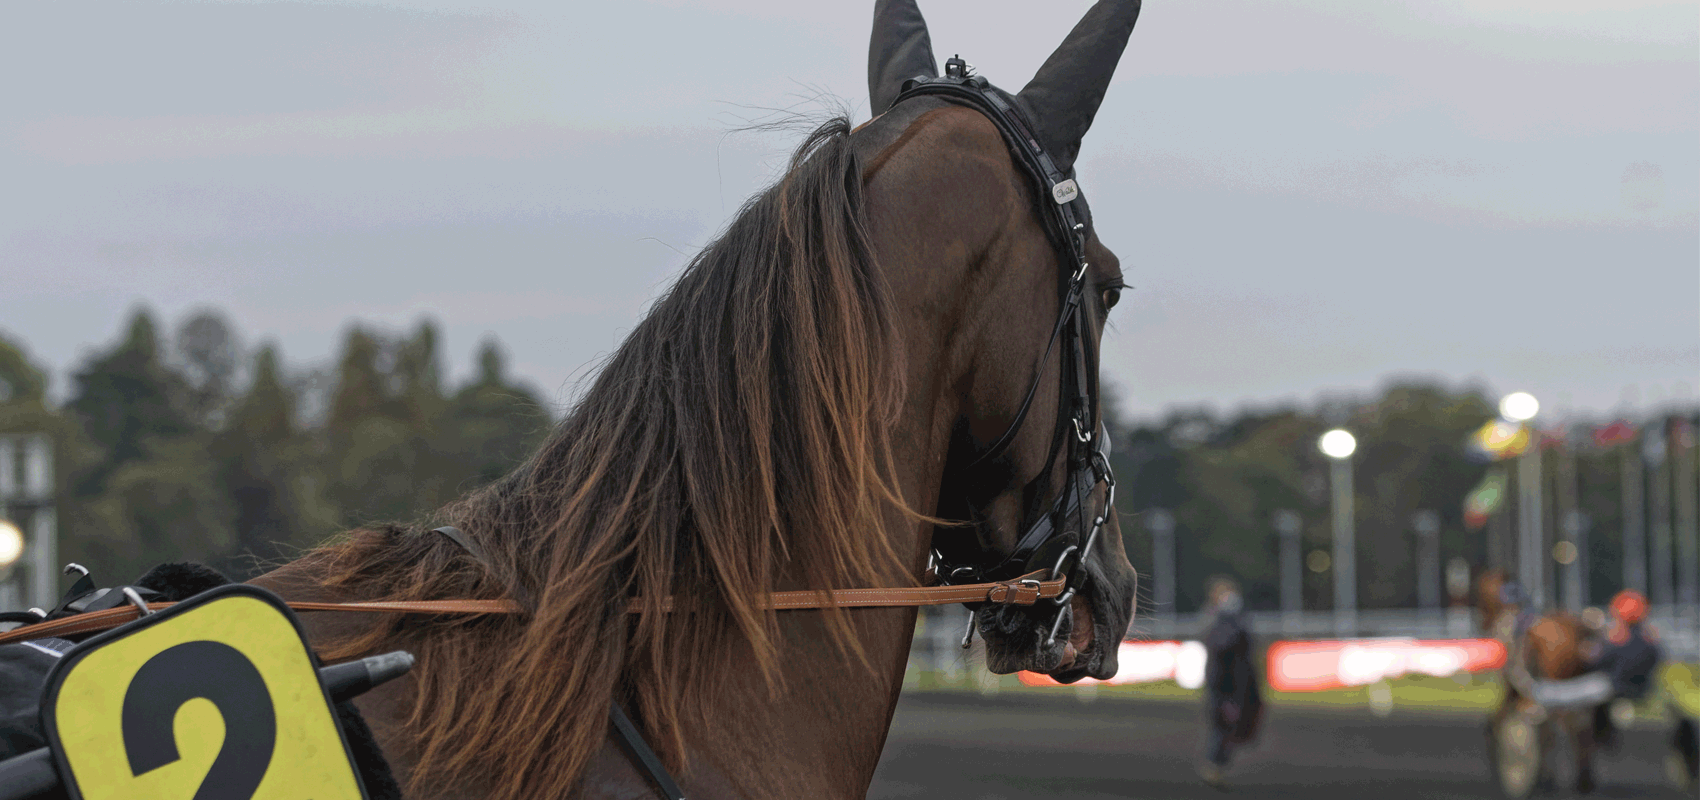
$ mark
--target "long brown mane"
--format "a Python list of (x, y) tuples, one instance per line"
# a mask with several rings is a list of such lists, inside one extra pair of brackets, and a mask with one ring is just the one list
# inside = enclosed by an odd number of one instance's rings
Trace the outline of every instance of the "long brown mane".
[[(336, 647), (341, 655), (400, 645), (418, 656), (416, 701), (401, 746), (412, 750), (415, 788), (475, 775), (493, 798), (567, 797), (604, 740), (610, 699), (625, 701), (674, 769), (683, 767), (684, 729), (706, 719), (718, 672), (755, 663), (775, 683), (779, 653), (776, 619), (758, 600), (774, 589), (844, 587), (891, 580), (897, 557), (881, 529), (891, 511), (909, 513), (895, 486), (888, 431), (904, 391), (893, 312), (864, 227), (861, 165), (849, 143), (849, 121), (835, 118), (807, 136), (780, 182), (745, 205), (720, 239), (701, 252), (613, 355), (591, 387), (537, 454), (505, 479), (441, 511), (438, 523), (456, 525), (489, 554), (487, 566), (437, 536), (399, 527), (367, 528), (309, 555), (339, 594), (369, 598), (514, 597), (532, 611), (520, 619), (450, 618), (385, 621)], [(845, 614), (828, 612), (829, 627), (848, 652), (857, 652)], [(670, 594), (687, 613), (664, 613), (659, 603)], [(625, 614), (630, 598), (642, 598), (642, 614)]]

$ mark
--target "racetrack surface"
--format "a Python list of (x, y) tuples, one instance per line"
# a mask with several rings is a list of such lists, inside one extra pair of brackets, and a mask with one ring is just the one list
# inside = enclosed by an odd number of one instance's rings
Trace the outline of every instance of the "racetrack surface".
[[(1481, 714), (1399, 711), (1380, 719), (1363, 709), (1271, 708), (1256, 747), (1237, 752), (1226, 794), (1203, 785), (1193, 771), (1202, 733), (1201, 710), (1191, 703), (1107, 698), (1081, 704), (1069, 689), (1050, 696), (1027, 693), (983, 697), (970, 693), (906, 692), (899, 705), (869, 799), (936, 798), (943, 800), (1099, 800), (1111, 798), (1292, 798), (1296, 800), (1439, 800), (1500, 797), (1487, 768)], [(1663, 730), (1629, 730), (1619, 754), (1602, 756), (1595, 767), (1600, 784), (1592, 798), (1683, 798), (1662, 777)]]

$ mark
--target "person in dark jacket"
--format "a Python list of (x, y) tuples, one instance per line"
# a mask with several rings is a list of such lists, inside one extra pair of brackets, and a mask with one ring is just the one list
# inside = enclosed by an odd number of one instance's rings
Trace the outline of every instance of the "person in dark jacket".
[(1633, 589), (1624, 589), (1615, 596), (1609, 606), (1613, 618), (1604, 648), (1592, 668), (1607, 672), (1611, 679), (1615, 695), (1632, 700), (1639, 700), (1645, 697), (1652, 685), (1652, 679), (1662, 657), (1656, 642), (1656, 634), (1646, 622), (1648, 604), (1645, 597)]
[[(1647, 621), (1648, 603), (1644, 595), (1633, 589), (1624, 589), (1614, 596), (1609, 606), (1611, 619), (1604, 641), (1594, 643), (1598, 650), (1591, 659), (1590, 670), (1603, 672), (1609, 676), (1615, 697), (1621, 700), (1638, 701), (1644, 698), (1651, 689), (1662, 655), (1657, 643), (1657, 633)], [(1611, 717), (1609, 703), (1594, 708), (1593, 721), (1595, 740), (1609, 751), (1615, 751), (1620, 743), (1619, 732)]]
[(1219, 787), (1225, 785), (1223, 776), (1234, 746), (1253, 742), (1261, 719), (1263, 705), (1252, 657), (1251, 642), (1242, 614), (1243, 603), (1237, 582), (1227, 577), (1215, 577), (1209, 583), (1207, 612), (1212, 619), (1202, 637), (1207, 654), (1204, 686), (1206, 722), (1205, 760), (1200, 764), (1199, 773), (1207, 783)]

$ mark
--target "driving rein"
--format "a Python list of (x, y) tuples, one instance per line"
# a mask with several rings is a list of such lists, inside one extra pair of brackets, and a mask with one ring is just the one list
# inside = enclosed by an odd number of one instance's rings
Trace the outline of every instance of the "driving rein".
[[(906, 82), (896, 102), (926, 95), (971, 108), (993, 121), (1039, 196), (1040, 217), (1062, 265), (1061, 309), (1032, 382), (1015, 417), (1004, 433), (970, 464), (970, 468), (993, 461), (1009, 449), (1032, 407), (1047, 363), (1061, 343), (1063, 354), (1059, 418), (1049, 451), (1054, 456), (1036, 481), (1049, 481), (1058, 451), (1067, 448), (1067, 477), (1052, 506), (1026, 529), (1011, 552), (1001, 558), (984, 548), (965, 557), (933, 551), (935, 586), (785, 591), (771, 593), (765, 607), (777, 610), (955, 605), (1033, 606), (1043, 599), (1057, 608), (1044, 646), (1053, 646), (1079, 585), (1073, 577), (1093, 547), (1114, 502), (1115, 481), (1107, 459), (1108, 441), (1097, 418), (1095, 361), (1090, 356), (1082, 303), (1088, 265), (1085, 256), (1088, 215), (1075, 180), (1058, 168), (1040, 144), (1023, 110), (1009, 95), (972, 72), (960, 57), (948, 59), (943, 77), (918, 77)], [(526, 611), (520, 602), (503, 600), (377, 601), (341, 603), (289, 602), (297, 611), (428, 614), (514, 614)], [(0, 634), (0, 644), (45, 637), (87, 634), (113, 628), (173, 603), (137, 603), (38, 622)], [(667, 800), (685, 800), (681, 790), (618, 703), (612, 703), (610, 720), (626, 752), (642, 766)], [(489, 563), (478, 546), (453, 527), (435, 529), (479, 560)], [(1087, 524), (1087, 500), (1101, 483), (1106, 489), (1103, 503)], [(971, 613), (964, 648), (971, 642), (975, 618)], [(632, 599), (627, 613), (640, 611), (640, 600)], [(669, 597), (662, 609), (676, 611)]]

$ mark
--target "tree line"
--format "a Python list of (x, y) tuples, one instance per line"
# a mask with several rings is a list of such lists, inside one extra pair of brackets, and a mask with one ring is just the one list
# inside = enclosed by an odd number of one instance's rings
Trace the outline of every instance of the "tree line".
[[(1414, 607), (1419, 597), (1415, 514), (1428, 510), (1438, 515), (1441, 563), (1462, 557), (1475, 571), (1487, 566), (1508, 566), (1516, 528), (1517, 502), (1504, 502), (1484, 529), (1466, 524), (1463, 500), (1496, 467), (1474, 458), (1466, 441), (1496, 415), (1496, 402), (1481, 388), (1452, 388), (1435, 382), (1398, 382), (1367, 399), (1326, 401), (1310, 408), (1251, 409), (1226, 417), (1203, 410), (1175, 410), (1160, 420), (1116, 426), (1113, 462), (1119, 479), (1118, 510), (1128, 556), (1147, 581), (1155, 566), (1144, 512), (1161, 508), (1173, 513), (1177, 554), (1176, 611), (1198, 610), (1209, 576), (1231, 574), (1244, 585), (1251, 609), (1280, 609), (1279, 540), (1272, 517), (1277, 510), (1295, 511), (1302, 521), (1302, 549), (1307, 555), (1332, 549), (1329, 461), (1316, 447), (1320, 434), (1336, 426), (1348, 428), (1359, 441), (1353, 459), (1359, 604), (1367, 608)], [(1670, 443), (1668, 459), (1695, 459), (1691, 433), (1700, 420), (1692, 406), (1677, 413), (1659, 413), (1638, 421), (1631, 440), (1601, 446), (1591, 436), (1602, 419), (1549, 427), (1535, 438), (1549, 451), (1542, 463), (1548, 547), (1557, 542), (1562, 498), (1571, 497), (1588, 522), (1588, 543), (1582, 558), (1588, 572), (1589, 603), (1601, 604), (1623, 585), (1623, 473), (1626, 447), (1638, 455), (1649, 439)], [(1304, 608), (1329, 609), (1332, 603), (1332, 567), (1314, 557), (1303, 571)], [(1682, 524), (1676, 503), (1669, 503), (1661, 529), (1657, 506), (1647, 505), (1646, 536), (1669, 535)], [(1648, 467), (1643, 478), (1649, 483), (1671, 480), (1672, 472)]]
[(116, 343), (90, 354), (72, 372), (62, 405), (49, 401), (45, 371), (32, 363), (19, 343), (0, 337), (0, 432), (48, 432), (58, 451), (60, 559), (88, 564), (104, 582), (132, 579), (158, 562), (200, 560), (238, 576), (251, 575), (336, 533), (367, 522), (417, 520), (462, 493), (503, 474), (532, 450), (552, 423), (539, 396), (507, 374), (501, 345), (489, 338), (479, 348), (476, 373), (460, 386), (445, 386), (435, 324), (426, 320), (404, 335), (392, 335), (362, 324), (350, 326), (333, 370), (290, 370), (274, 344), (246, 349), (236, 328), (216, 310), (191, 313), (167, 333), (147, 310), (137, 310)]
[[(375, 521), (414, 521), (514, 467), (540, 443), (554, 421), (540, 397), (507, 372), (500, 345), (492, 338), (481, 343), (474, 375), (459, 386), (445, 386), (436, 326), (428, 320), (399, 336), (360, 323), (349, 326), (334, 368), (290, 369), (274, 344), (247, 349), (230, 321), (212, 309), (193, 313), (165, 332), (147, 310), (137, 310), (116, 343), (91, 353), (71, 371), (62, 403), (49, 399), (46, 371), (33, 364), (21, 344), (0, 336), (0, 432), (49, 432), (59, 455), (61, 559), (94, 566), (103, 581), (128, 580), (156, 563), (193, 558), (245, 576), (351, 527)], [(1174, 515), (1178, 566), (1176, 611), (1196, 610), (1208, 576), (1227, 573), (1241, 580), (1252, 609), (1279, 608), (1279, 549), (1272, 516), (1277, 509), (1299, 514), (1305, 553), (1330, 549), (1328, 462), (1315, 445), (1326, 428), (1345, 425), (1360, 441), (1353, 459), (1360, 603), (1365, 607), (1410, 607), (1418, 598), (1414, 514), (1423, 509), (1439, 515), (1441, 559), (1462, 558), (1477, 568), (1503, 558), (1490, 550), (1488, 532), (1467, 525), (1462, 502), (1492, 467), (1472, 458), (1465, 440), (1495, 415), (1494, 404), (1481, 389), (1405, 381), (1366, 399), (1218, 415), (1204, 410), (1174, 410), (1161, 420), (1130, 422), (1106, 402), (1124, 545), (1148, 587), (1154, 564), (1144, 512), (1161, 507)], [(1549, 482), (1561, 463), (1574, 464), (1575, 503), (1591, 520), (1587, 565), (1595, 604), (1622, 585), (1622, 448), (1642, 446), (1637, 440), (1601, 448), (1573, 435), (1567, 459), (1545, 459)], [(1326, 569), (1304, 571), (1305, 608), (1329, 608), (1332, 574)], [(1661, 416), (1639, 429), (1641, 439), (1698, 423), (1691, 408), (1680, 417)], [(1506, 530), (1515, 504), (1507, 503), (1493, 523)]]

